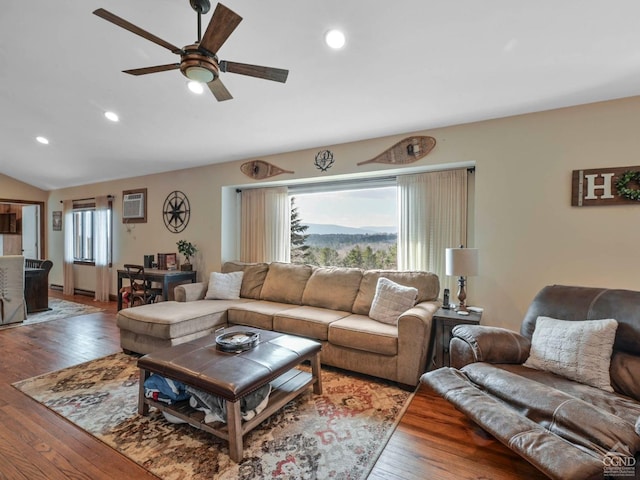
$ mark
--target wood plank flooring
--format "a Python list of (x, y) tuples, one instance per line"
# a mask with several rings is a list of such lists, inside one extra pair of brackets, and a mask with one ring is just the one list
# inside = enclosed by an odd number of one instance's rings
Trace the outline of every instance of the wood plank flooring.
[[(104, 312), (80, 316), (29, 326), (0, 330), (0, 479), (22, 480), (61, 479), (109, 480), (115, 478), (130, 480), (158, 478), (12, 387), (14, 382), (104, 356), (119, 351), (119, 335), (115, 320), (116, 302), (101, 303), (84, 296), (66, 296), (51, 290), (50, 296), (104, 308)], [(447, 402), (423, 386), (418, 391), (399, 425), (369, 476), (369, 480), (423, 480), (428, 479), (463, 480), (542, 479), (546, 477), (494, 439), (483, 433)]]

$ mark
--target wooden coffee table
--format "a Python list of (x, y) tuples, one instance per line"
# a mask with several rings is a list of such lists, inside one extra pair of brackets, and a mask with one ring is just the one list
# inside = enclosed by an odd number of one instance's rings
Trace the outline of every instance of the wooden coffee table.
[[(243, 436), (272, 414), (312, 385), (315, 394), (322, 394), (319, 353), (322, 345), (312, 340), (276, 332), (241, 326), (226, 328), (223, 333), (248, 331), (260, 334), (259, 342), (252, 349), (237, 353), (230, 353), (219, 350), (216, 345), (216, 334), (147, 354), (139, 359), (140, 378), (138, 410), (141, 415), (148, 415), (149, 405), (165, 411), (187, 422), (191, 425), (228, 441), (231, 460), (241, 462), (243, 455)], [(226, 404), (227, 422), (204, 423), (204, 413), (190, 408), (187, 402), (179, 402), (173, 405), (167, 405), (145, 397), (144, 383), (151, 373), (159, 374), (224, 399)], [(267, 407), (250, 421), (241, 422), (240, 401), (244, 396), (271, 382), (272, 388)], [(311, 374), (295, 368), (306, 359), (311, 362)]]

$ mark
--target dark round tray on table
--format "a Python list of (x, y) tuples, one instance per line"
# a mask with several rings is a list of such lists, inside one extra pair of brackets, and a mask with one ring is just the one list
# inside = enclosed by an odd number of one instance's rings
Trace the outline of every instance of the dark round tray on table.
[(239, 332), (231, 332), (219, 335), (216, 339), (217, 348), (222, 351), (227, 352), (232, 352), (236, 353), (252, 349), (259, 343), (259, 333), (248, 331), (241, 331)]

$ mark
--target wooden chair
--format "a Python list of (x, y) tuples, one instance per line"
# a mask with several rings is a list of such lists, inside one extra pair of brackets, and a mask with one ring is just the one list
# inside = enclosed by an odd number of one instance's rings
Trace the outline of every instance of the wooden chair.
[(156, 302), (162, 295), (162, 288), (152, 288), (151, 281), (146, 279), (144, 265), (125, 264), (124, 267), (127, 272), (126, 276), (130, 285), (123, 287), (123, 298), (126, 296), (129, 307), (133, 307), (139, 305), (147, 304)]
[(50, 260), (33, 259), (25, 258), (25, 265), (24, 295), (28, 314), (43, 311), (50, 310), (48, 303), (48, 291), (49, 287), (48, 276), (53, 264)]

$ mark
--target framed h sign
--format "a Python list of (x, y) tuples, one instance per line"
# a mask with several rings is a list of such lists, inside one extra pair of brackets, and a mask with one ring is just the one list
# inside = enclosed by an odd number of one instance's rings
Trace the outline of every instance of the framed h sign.
[(572, 190), (571, 205), (580, 207), (591, 206), (633, 204), (640, 204), (640, 166), (631, 166), (627, 167), (603, 168), (584, 170), (574, 170), (572, 174)]

